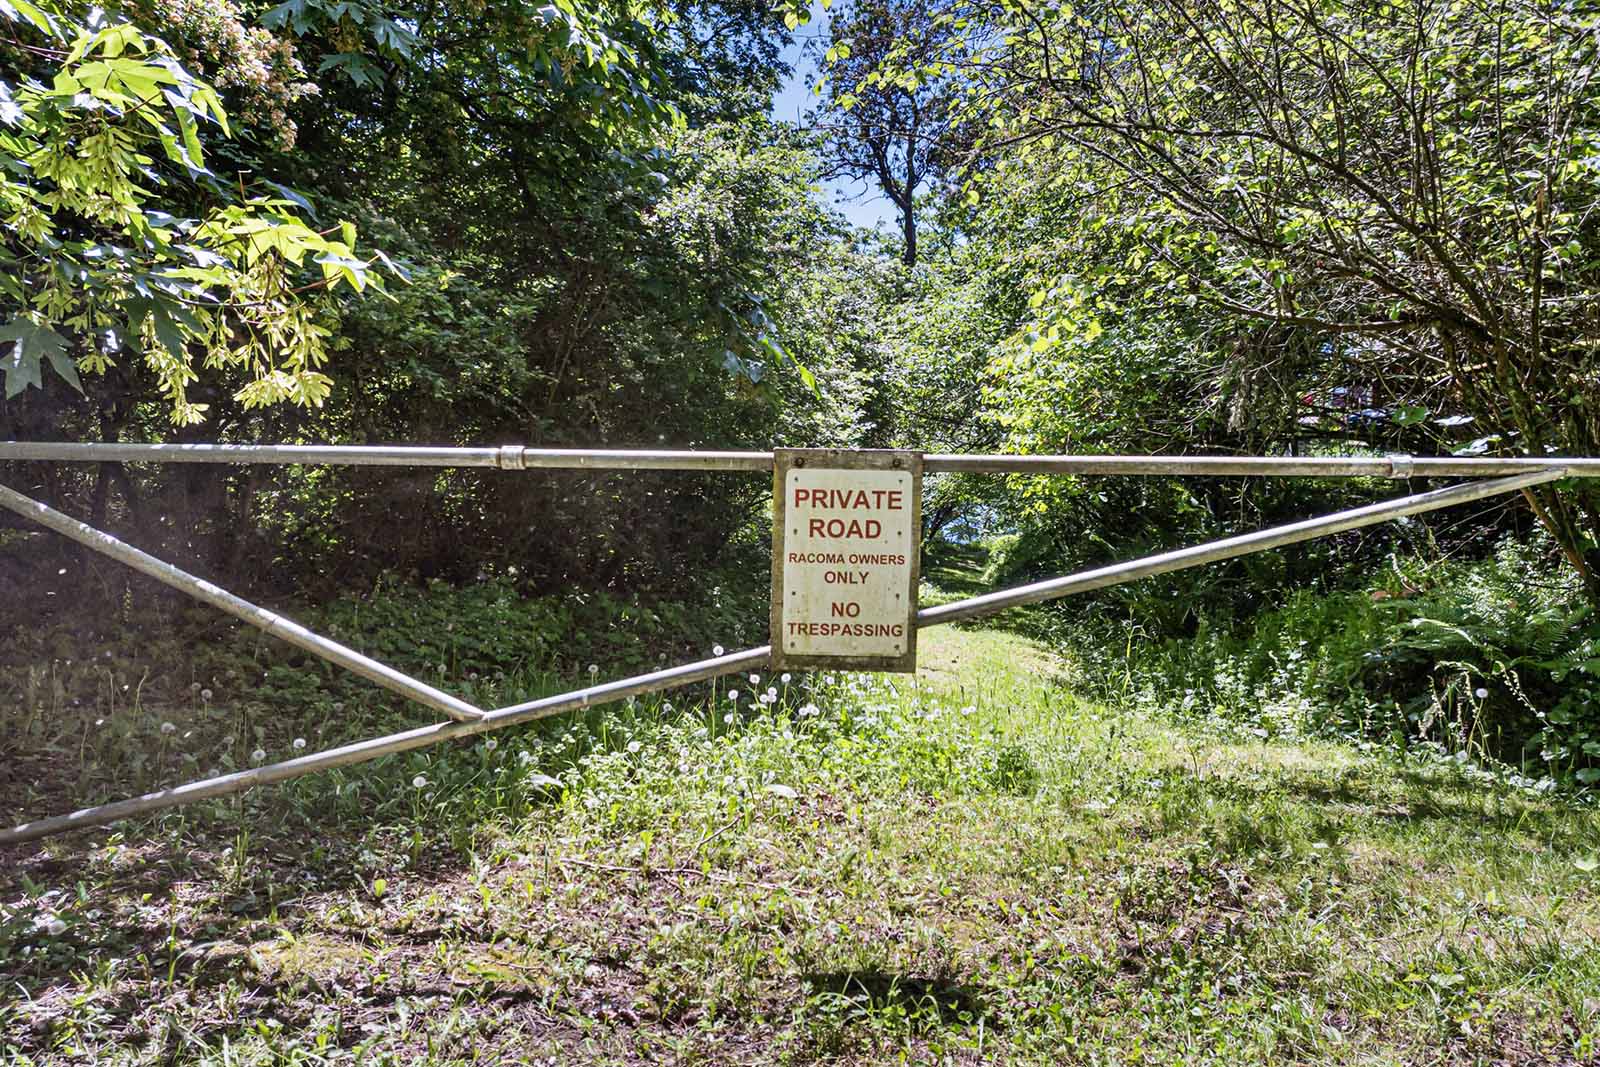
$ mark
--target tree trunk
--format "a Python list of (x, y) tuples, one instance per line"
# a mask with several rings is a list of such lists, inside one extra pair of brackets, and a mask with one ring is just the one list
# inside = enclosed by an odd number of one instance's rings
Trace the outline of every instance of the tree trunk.
[(902, 227), (904, 242), (902, 257), (903, 264), (909, 269), (915, 266), (917, 258), (917, 234), (914, 213), (909, 207), (902, 211)]

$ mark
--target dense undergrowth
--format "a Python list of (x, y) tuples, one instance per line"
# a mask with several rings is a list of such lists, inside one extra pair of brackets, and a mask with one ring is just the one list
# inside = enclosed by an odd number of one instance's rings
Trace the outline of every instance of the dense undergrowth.
[[(0, 649), (0, 700), (19, 713), (0, 717), (0, 747), (15, 755), (0, 800), (6, 822), (68, 802), (117, 796), (269, 762), (429, 721), (435, 714), (356, 676), (134, 578), (109, 590), (80, 588), (76, 602), (11, 631)], [(527, 597), (507, 575), (460, 586), (382, 580), (369, 590), (317, 605), (280, 608), (297, 621), (480, 707), (497, 707), (709, 654), (713, 646), (742, 647), (760, 642), (757, 589), (730, 573), (693, 601), (631, 602), (603, 592)]]
[(1465, 562), (1396, 555), (1355, 589), (1290, 591), (1268, 610), (1237, 619), (1218, 611), (1202, 614), (1192, 636), (1153, 636), (1141, 625), (1137, 598), (1123, 619), (1058, 616), (1042, 630), (1082, 651), (1088, 668), (1085, 681), (1104, 697), (1227, 722), (1275, 737), (1338, 736), (1386, 741), (1397, 749), (1417, 747), (1468, 760), (1496, 764), (1544, 786), (1584, 786), (1600, 780), (1600, 627), (1571, 568), (1560, 565), (1547, 537), (1505, 538), (1487, 558)]

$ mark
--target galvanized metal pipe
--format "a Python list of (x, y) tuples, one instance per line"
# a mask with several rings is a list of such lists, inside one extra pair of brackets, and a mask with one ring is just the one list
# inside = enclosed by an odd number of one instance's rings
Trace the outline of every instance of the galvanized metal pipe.
[[(15, 843), (118, 820), (376, 758), (632, 696), (639, 696), (764, 665), (770, 654), (770, 645), (490, 711), (475, 721), (437, 724), (365, 741), (319, 753), (27, 823), (0, 832), (0, 844)], [(1199, 565), (1521, 489), (1562, 478), (1567, 471), (1557, 468), (1492, 481), (1451, 487), (1115, 565), (919, 611), (915, 621), (920, 629)]]
[(1490, 477), (1541, 471), (1560, 465), (1569, 477), (1600, 477), (1600, 459), (1584, 458), (1415, 457), (1404, 455), (1373, 457), (1101, 456), (927, 455), (923, 460), (926, 471), (1052, 475), (1120, 476), (1125, 475), (1271, 477), (1382, 477), (1396, 479), (1450, 477)]
[[(774, 455), (768, 451), (544, 449), (513, 445), (493, 447), (77, 443), (0, 442), (0, 461), (22, 461), (372, 465), (383, 466), (478, 467), (508, 470), (687, 470), (770, 471)], [(1055, 455), (1024, 456), (931, 453), (924, 457), (924, 471), (1056, 475), (1310, 477), (1491, 477), (1542, 470), (1559, 463), (1571, 477), (1600, 477), (1600, 458), (1532, 457), (1302, 457)]]
[(688, 450), (572, 450), (528, 448), (519, 446), (502, 448), (504, 469), (680, 470), (770, 471), (773, 463), (773, 452), (759, 452)]
[(509, 470), (556, 469), (632, 470), (771, 470), (772, 452), (664, 450), (539, 449), (516, 445), (485, 447), (98, 443), (0, 441), (0, 461), (175, 463), (460, 467), (495, 468)]
[(467, 702), (410, 677), (337, 642), (317, 634), (283, 616), (245, 600), (99, 530), (6, 487), (0, 485), (0, 505), (98, 552), (117, 560), (169, 586), (189, 594), (292, 645), (345, 668), (388, 689), (460, 720), (479, 720), (485, 713)]
[(0, 442), (0, 460), (79, 462), (288, 464), (373, 465), (382, 466), (501, 467), (502, 449), (491, 447), (345, 446), (325, 445), (270, 445), (18, 442)]

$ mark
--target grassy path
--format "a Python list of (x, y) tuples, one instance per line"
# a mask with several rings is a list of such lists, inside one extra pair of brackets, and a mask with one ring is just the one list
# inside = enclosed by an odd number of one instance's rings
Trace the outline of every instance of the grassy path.
[(652, 706), (604, 724), (605, 742), (570, 762), (557, 789), (533, 779), (574, 732), (462, 749), (421, 771), (410, 813), (377, 819), (358, 804), (324, 813), (316, 787), (267, 800), (230, 821), (169, 819), (122, 838), (103, 834), (0, 857), (0, 1052), (13, 1063), (1039, 1063), (1571, 1064), (1600, 1062), (1600, 826), (1589, 812), (1341, 746), (1226, 737), (1080, 702), (1051, 652), (1010, 633), (942, 628), (926, 632), (915, 679), (837, 678), (774, 711), (689, 721)]

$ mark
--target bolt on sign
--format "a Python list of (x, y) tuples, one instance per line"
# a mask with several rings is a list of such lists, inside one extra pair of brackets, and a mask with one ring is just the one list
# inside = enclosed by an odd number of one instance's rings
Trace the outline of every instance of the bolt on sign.
[(772, 635), (772, 666), (912, 672), (916, 666), (916, 614), (920, 564), (922, 455), (915, 451), (810, 449), (777, 449), (774, 464)]

